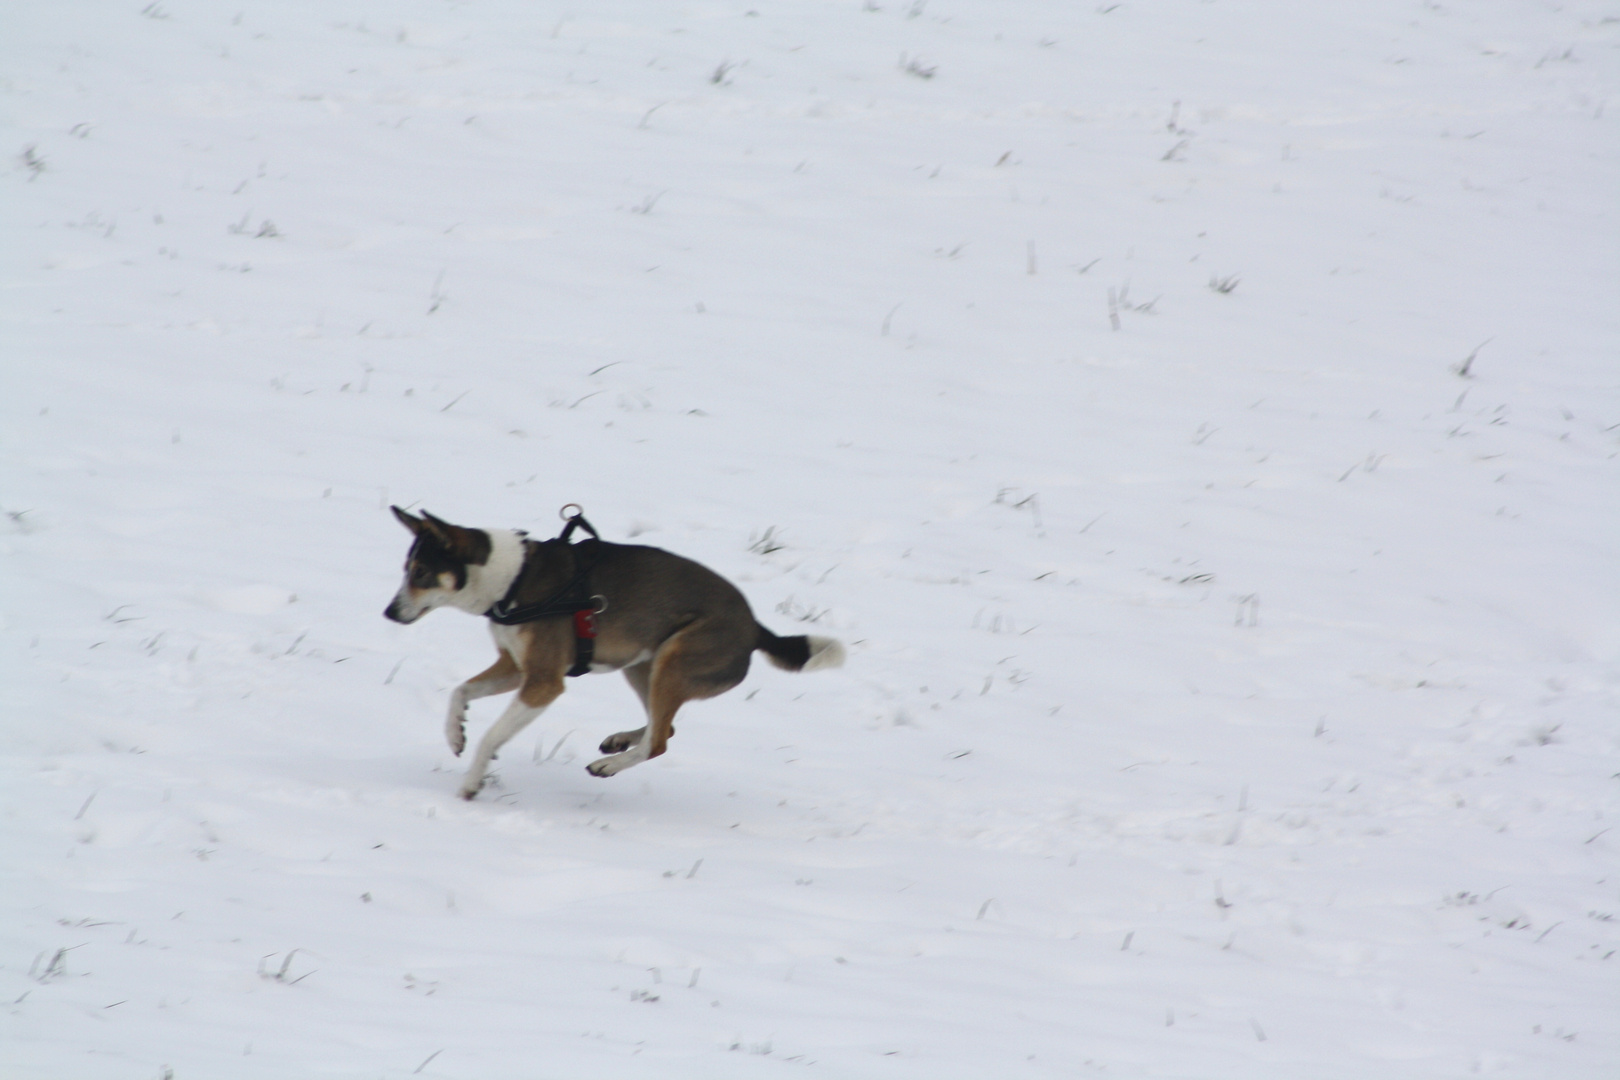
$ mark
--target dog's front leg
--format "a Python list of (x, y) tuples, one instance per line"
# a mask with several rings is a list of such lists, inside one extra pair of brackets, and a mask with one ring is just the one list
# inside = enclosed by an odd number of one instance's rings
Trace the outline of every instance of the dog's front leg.
[(522, 685), (517, 696), (480, 741), (459, 793), (465, 799), (473, 799), (482, 787), (489, 764), (496, 756), (501, 747), (535, 719), (565, 689), (559, 672), (553, 679), (544, 681), (528, 680)]
[(465, 725), (467, 705), (471, 700), (507, 692), (517, 688), (521, 680), (521, 673), (510, 655), (503, 648), (497, 661), (489, 668), (459, 685), (451, 693), (445, 728), (448, 745), (458, 757), (465, 748)]

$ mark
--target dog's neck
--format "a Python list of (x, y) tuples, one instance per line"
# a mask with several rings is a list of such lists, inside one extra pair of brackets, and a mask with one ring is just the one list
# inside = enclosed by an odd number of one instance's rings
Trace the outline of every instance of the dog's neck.
[(473, 615), (484, 615), (490, 607), (505, 596), (522, 570), (526, 555), (525, 534), (515, 530), (492, 529), (484, 531), (490, 542), (491, 549), (489, 557), (483, 565), (467, 565), (467, 585), (455, 593), (450, 604)]

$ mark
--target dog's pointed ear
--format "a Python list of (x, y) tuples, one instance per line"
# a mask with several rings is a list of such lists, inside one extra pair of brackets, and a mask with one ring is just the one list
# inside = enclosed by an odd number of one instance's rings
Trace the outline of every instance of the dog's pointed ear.
[(483, 565), (487, 560), (490, 549), (487, 535), (481, 531), (458, 526), (445, 521), (424, 510), (422, 514), (422, 533), (433, 538), (448, 554), (465, 562)]
[(439, 518), (424, 510), (421, 513), (421, 529), (430, 534), (447, 548), (455, 548), (456, 533), (461, 531), (458, 527)]
[(390, 507), (397, 520), (414, 534), (420, 534), (425, 524), (422, 519), (414, 517), (396, 504)]

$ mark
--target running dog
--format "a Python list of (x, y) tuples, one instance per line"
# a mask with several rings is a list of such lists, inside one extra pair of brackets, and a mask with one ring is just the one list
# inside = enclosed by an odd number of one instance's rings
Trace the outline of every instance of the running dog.
[[(459, 792), (472, 800), (484, 785), (487, 768), (501, 747), (530, 723), (564, 691), (566, 675), (620, 670), (640, 698), (647, 715), (646, 726), (608, 736), (599, 747), (606, 756), (587, 766), (591, 774), (605, 778), (666, 752), (677, 710), (688, 701), (714, 697), (738, 685), (748, 672), (752, 652), (760, 649), (775, 666), (794, 672), (839, 666), (846, 655), (841, 642), (818, 636), (779, 637), (756, 621), (745, 598), (729, 581), (694, 561), (657, 548), (603, 542), (573, 503), (562, 511), (567, 526), (556, 540), (535, 541), (519, 530), (460, 528), (423, 511), (418, 517), (394, 505), (392, 512), (415, 537), (405, 561), (405, 580), (384, 613), (389, 620), (408, 625), (439, 606), (487, 617), (499, 657), (491, 666), (452, 690), (445, 735), (456, 756), (466, 748), (466, 707), (471, 700), (517, 690), (516, 696), (480, 741)], [(592, 537), (570, 542), (577, 527)]]

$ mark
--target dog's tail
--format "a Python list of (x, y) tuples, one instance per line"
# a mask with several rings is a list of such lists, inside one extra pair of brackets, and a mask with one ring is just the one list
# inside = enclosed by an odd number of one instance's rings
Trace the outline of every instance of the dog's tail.
[(771, 664), (789, 671), (807, 671), (841, 666), (845, 658), (845, 647), (835, 639), (812, 635), (778, 636), (763, 626), (757, 626), (759, 634), (755, 648), (765, 652)]

